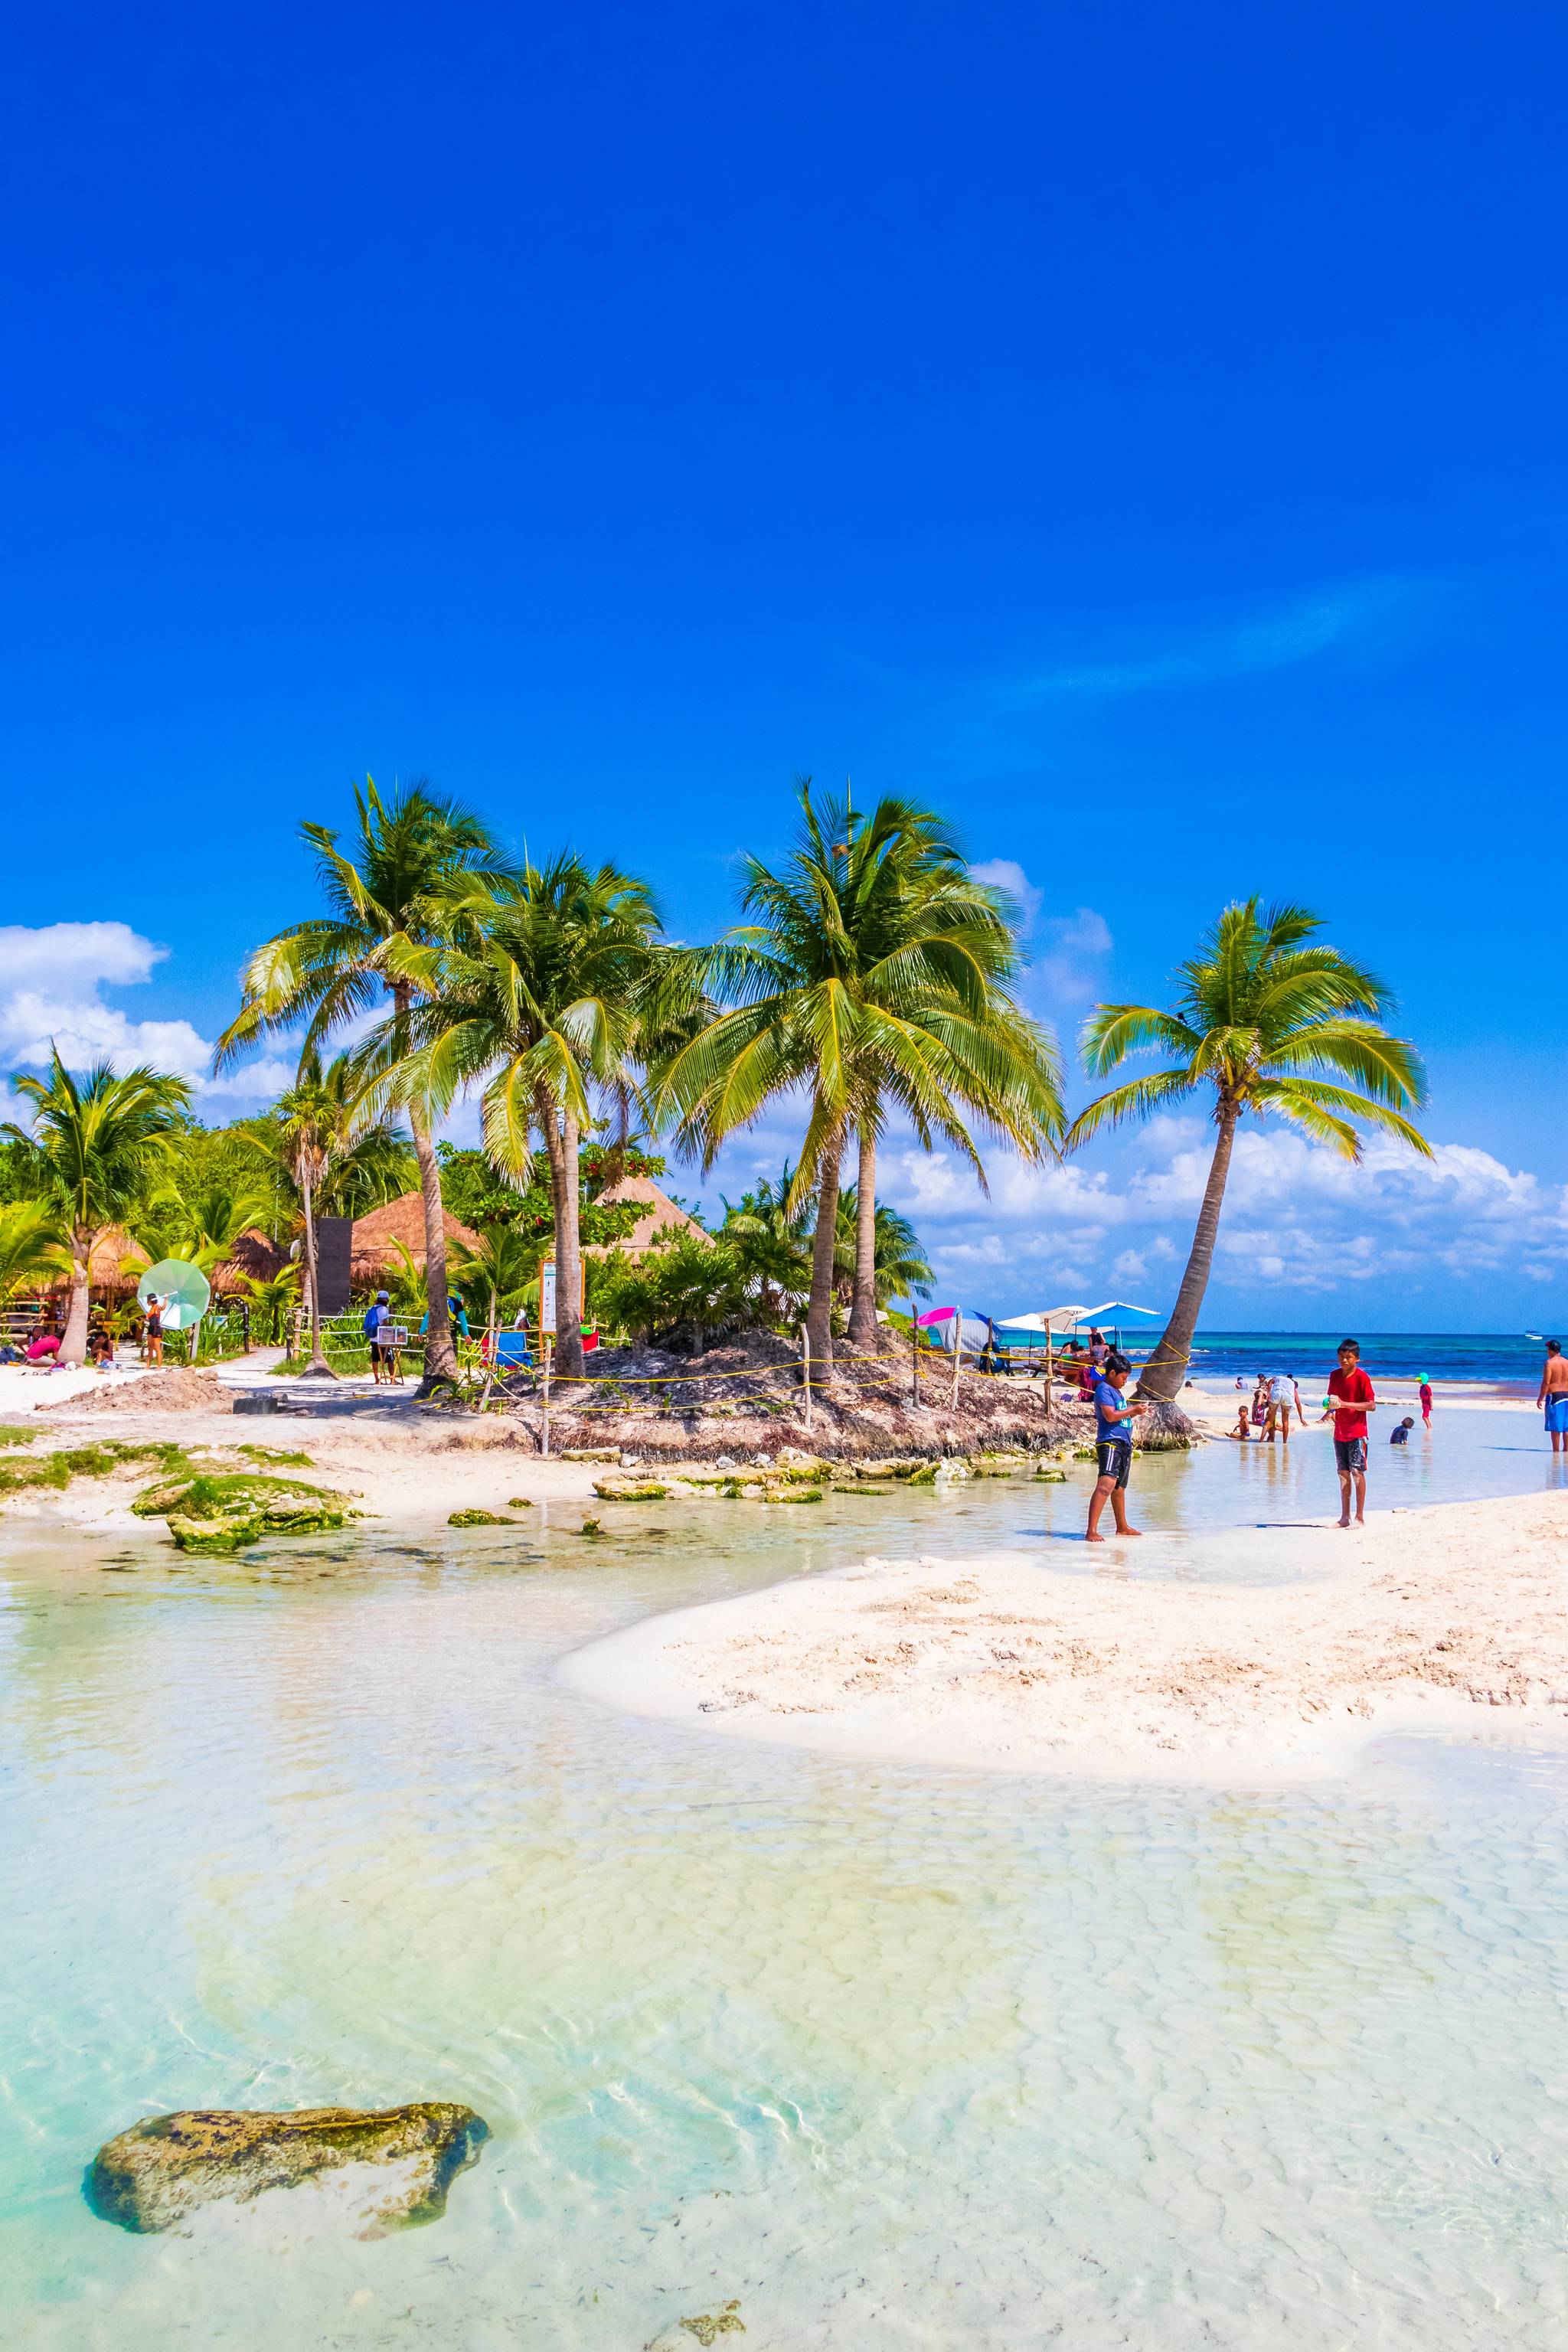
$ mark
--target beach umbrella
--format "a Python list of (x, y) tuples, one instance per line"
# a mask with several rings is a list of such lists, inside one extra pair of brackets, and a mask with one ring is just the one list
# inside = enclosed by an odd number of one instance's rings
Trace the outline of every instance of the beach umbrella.
[(189, 1328), (200, 1320), (210, 1301), (210, 1285), (199, 1267), (188, 1261), (171, 1258), (148, 1268), (138, 1283), (137, 1298), (144, 1309), (150, 1297), (156, 1295), (161, 1304), (163, 1329), (174, 1331)]

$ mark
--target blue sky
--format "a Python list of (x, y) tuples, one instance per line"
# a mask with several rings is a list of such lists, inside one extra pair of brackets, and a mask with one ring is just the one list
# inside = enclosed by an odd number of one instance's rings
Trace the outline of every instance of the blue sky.
[[(536, 846), (566, 838), (647, 871), (685, 936), (726, 919), (734, 849), (783, 842), (794, 772), (919, 793), (955, 814), (976, 857), (1018, 869), (1035, 908), (1033, 1001), (1070, 1032), (1095, 994), (1148, 995), (1227, 896), (1301, 896), (1391, 979), (1433, 1074), (1434, 1171), (1380, 1167), (1352, 1181), (1266, 1133), (1239, 1181), (1210, 1319), (1510, 1328), (1564, 1307), (1562, 985), (1550, 976), (1563, 877), (1563, 192), (1555, 118), (1568, 33), (1545, 8), (755, 7), (698, 4), (672, 11), (279, 7), (227, 17), (182, 5), (33, 16), (14, 34), (9, 110), (4, 742), (9, 881), (0, 947), (0, 1041), (15, 1061), (50, 1026), (196, 1055), (226, 1013), (244, 950), (308, 903), (294, 820), (342, 809), (352, 776), (430, 773)], [(1160, 1130), (1038, 1184), (1002, 1169), (989, 1210), (946, 1169), (892, 1154), (889, 1179), (940, 1249), (944, 1280), (1024, 1298), (1099, 1275), (1167, 1295), (1202, 1132)], [(785, 1117), (734, 1157), (726, 1189), (789, 1141)]]

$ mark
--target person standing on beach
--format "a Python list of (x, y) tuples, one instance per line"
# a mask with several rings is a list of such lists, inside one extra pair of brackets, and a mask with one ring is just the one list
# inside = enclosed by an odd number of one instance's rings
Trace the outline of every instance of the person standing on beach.
[(162, 1365), (163, 1360), (163, 1311), (157, 1294), (150, 1294), (145, 1306), (143, 1324), (143, 1360), (151, 1366)]
[(1097, 1433), (1096, 1451), (1099, 1473), (1089, 1503), (1086, 1540), (1093, 1544), (1105, 1541), (1098, 1528), (1108, 1497), (1111, 1501), (1117, 1535), (1126, 1537), (1139, 1536), (1142, 1531), (1128, 1524), (1124, 1496), (1131, 1470), (1133, 1417), (1150, 1410), (1147, 1402), (1126, 1403), (1122, 1385), (1131, 1367), (1124, 1357), (1110, 1353), (1094, 1386)]
[(1560, 1342), (1554, 1339), (1546, 1340), (1546, 1352), (1536, 1403), (1544, 1407), (1545, 1429), (1550, 1435), (1553, 1454), (1568, 1452), (1568, 1359), (1564, 1358)]
[(1277, 1373), (1269, 1380), (1267, 1437), (1271, 1443), (1278, 1433), (1287, 1447), (1289, 1442), (1291, 1412), (1293, 1408), (1300, 1424), (1305, 1425), (1305, 1414), (1301, 1403), (1299, 1385), (1293, 1376)]
[(1339, 1527), (1350, 1528), (1353, 1484), (1355, 1525), (1364, 1525), (1368, 1428), (1367, 1414), (1377, 1408), (1372, 1381), (1361, 1366), (1359, 1342), (1349, 1338), (1339, 1344), (1337, 1370), (1329, 1378), (1328, 1395), (1333, 1401), (1334, 1446), (1342, 1504)]
[(1418, 1386), (1418, 1400), (1424, 1427), (1430, 1427), (1433, 1403), (1433, 1392), (1429, 1380), (1423, 1374)]

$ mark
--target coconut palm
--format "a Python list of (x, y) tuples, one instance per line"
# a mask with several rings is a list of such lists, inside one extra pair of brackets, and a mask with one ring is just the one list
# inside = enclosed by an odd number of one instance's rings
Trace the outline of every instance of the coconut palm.
[(23, 1200), (0, 1205), (0, 1302), (10, 1298), (19, 1289), (38, 1282), (55, 1279), (70, 1270), (70, 1258), (63, 1241), (58, 1206), (47, 1200)]
[(452, 1256), (455, 1275), (461, 1283), (488, 1291), (487, 1328), (495, 1330), (499, 1308), (513, 1306), (537, 1276), (545, 1252), (543, 1243), (510, 1223), (496, 1223), (479, 1227), (477, 1247), (455, 1243)]
[(809, 1202), (795, 1199), (795, 1171), (786, 1160), (777, 1179), (762, 1178), (734, 1204), (723, 1195), (725, 1215), (719, 1237), (731, 1248), (763, 1313), (773, 1320), (796, 1320), (809, 1296), (812, 1241)]
[[(370, 779), (354, 793), (356, 821), (352, 843), (340, 849), (337, 829), (310, 822), (299, 829), (313, 854), (326, 914), (289, 927), (254, 952), (245, 971), (241, 1011), (218, 1040), (214, 1067), (230, 1067), (259, 1037), (304, 1025), (305, 1043), (318, 1046), (345, 1024), (390, 999), (394, 1023), (405, 1028), (416, 992), (415, 982), (391, 970), (401, 948), (430, 943), (433, 904), (442, 886), (463, 873), (500, 879), (510, 870), (483, 823), (467, 808), (417, 779), (386, 800)], [(430, 1108), (411, 1095), (406, 1101), (424, 1209), (428, 1321), (425, 1363), (426, 1381), (455, 1378), (458, 1365), (449, 1325), (446, 1231)]]
[(384, 1099), (421, 1101), (438, 1113), (469, 1085), (480, 1085), (484, 1147), (496, 1171), (521, 1190), (529, 1180), (534, 1134), (545, 1144), (552, 1192), (557, 1308), (556, 1362), (563, 1376), (582, 1373), (581, 1145), (593, 1122), (595, 1096), (625, 1110), (638, 1099), (651, 1024), (668, 1020), (673, 1001), (658, 995), (662, 962), (656, 903), (644, 883), (607, 864), (595, 870), (569, 852), (540, 868), (531, 864), (509, 880), (466, 877), (445, 891), (440, 948), (402, 947), (388, 966), (410, 989), (410, 1011), (372, 1034), (362, 1052), (362, 1068), (378, 1076)]
[(300, 1267), (291, 1264), (271, 1277), (240, 1276), (240, 1285), (253, 1318), (272, 1341), (281, 1338), (287, 1316), (291, 1313), (300, 1297)]
[(1035, 1160), (1054, 1150), (1062, 1121), (1056, 1047), (1007, 992), (1019, 962), (1005, 898), (969, 877), (951, 833), (931, 814), (889, 797), (863, 818), (836, 799), (815, 805), (807, 779), (801, 785), (802, 826), (790, 856), (777, 872), (753, 856), (743, 860), (743, 912), (755, 918), (697, 960), (703, 985), (729, 1006), (667, 1059), (659, 1097), (678, 1115), (679, 1139), (710, 1164), (721, 1143), (782, 1094), (805, 1090), (811, 1108), (792, 1190), (792, 1205), (815, 1189), (816, 1200), (807, 1331), (814, 1359), (832, 1361), (831, 1318), (841, 1157), (851, 1127), (859, 1132), (858, 1228), (851, 1337), (862, 1347), (876, 1348), (875, 1155), (888, 1105), (904, 1113), (927, 1148), (939, 1134), (969, 1159), (984, 1188), (984, 1171), (964, 1116)]
[(314, 1377), (333, 1377), (321, 1343), (316, 1225), (317, 1202), (337, 1162), (345, 1158), (366, 1135), (384, 1129), (384, 1118), (364, 1099), (352, 1059), (345, 1055), (324, 1066), (319, 1049), (308, 1044), (301, 1054), (295, 1083), (274, 1102), (269, 1116), (276, 1153), (300, 1201), (304, 1230), (301, 1265), (304, 1297), (310, 1326), (310, 1352), (307, 1371)]
[(118, 1076), (107, 1062), (96, 1065), (79, 1084), (54, 1049), (47, 1076), (19, 1076), (13, 1087), (33, 1105), (30, 1131), (7, 1121), (0, 1132), (23, 1149), (23, 1167), (36, 1195), (57, 1211), (66, 1232), (70, 1267), (70, 1297), (60, 1360), (79, 1363), (86, 1358), (91, 1253), (104, 1232), (131, 1214), (166, 1162), (171, 1139), (190, 1105), (192, 1089), (184, 1079), (142, 1066)]
[(1173, 1011), (1131, 1003), (1097, 1005), (1085, 1030), (1085, 1058), (1091, 1076), (1107, 1076), (1138, 1048), (1155, 1047), (1172, 1058), (1173, 1066), (1135, 1077), (1102, 1095), (1079, 1115), (1067, 1137), (1069, 1149), (1114, 1126), (1161, 1112), (1212, 1089), (1215, 1142), (1194, 1241), (1172, 1317), (1138, 1384), (1157, 1410), (1142, 1426), (1144, 1442), (1185, 1443), (1191, 1427), (1173, 1404), (1185, 1373), (1211, 1266), (1236, 1132), (1246, 1113), (1281, 1118), (1352, 1162), (1362, 1156), (1361, 1125), (1392, 1135), (1415, 1151), (1430, 1157), (1430, 1146), (1407, 1116), (1426, 1097), (1421, 1060), (1412, 1045), (1391, 1034), (1380, 1018), (1391, 1008), (1390, 992), (1376, 976), (1318, 938), (1323, 920), (1304, 908), (1289, 904), (1265, 908), (1255, 897), (1227, 907), (1179, 971)]
[[(919, 1237), (909, 1220), (883, 1201), (874, 1202), (872, 1270), (875, 1308), (885, 1307), (895, 1297), (928, 1297), (935, 1276)], [(835, 1255), (837, 1296), (852, 1301), (858, 1294), (862, 1275), (862, 1222), (858, 1187), (850, 1184), (839, 1193), (838, 1229)]]

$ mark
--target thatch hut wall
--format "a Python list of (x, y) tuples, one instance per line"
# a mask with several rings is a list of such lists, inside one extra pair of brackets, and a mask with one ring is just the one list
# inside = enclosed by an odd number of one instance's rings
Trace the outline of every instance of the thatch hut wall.
[(599, 1193), (597, 1205), (620, 1204), (640, 1205), (645, 1212), (628, 1235), (614, 1244), (588, 1244), (584, 1254), (604, 1256), (612, 1249), (631, 1259), (640, 1259), (663, 1236), (689, 1233), (704, 1241), (710, 1239), (704, 1229), (664, 1193), (658, 1185), (647, 1177), (626, 1175)]
[[(417, 1267), (423, 1268), (426, 1255), (423, 1199), (419, 1192), (412, 1192), (354, 1221), (352, 1238), (352, 1280), (357, 1287), (373, 1283), (384, 1269), (400, 1263), (400, 1246)], [(479, 1247), (480, 1235), (447, 1212), (443, 1221), (448, 1244), (458, 1242), (471, 1250)]]

